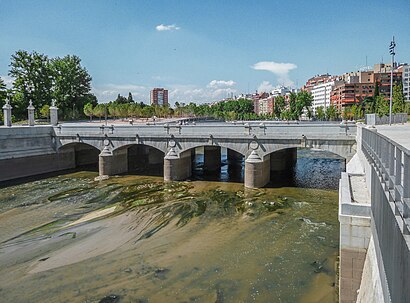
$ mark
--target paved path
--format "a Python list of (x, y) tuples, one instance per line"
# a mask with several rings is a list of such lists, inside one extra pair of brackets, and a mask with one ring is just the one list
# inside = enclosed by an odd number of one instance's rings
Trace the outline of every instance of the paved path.
[(405, 125), (398, 124), (390, 126), (386, 125), (380, 125), (376, 126), (378, 132), (398, 143), (409, 150), (410, 150), (410, 123), (403, 124)]

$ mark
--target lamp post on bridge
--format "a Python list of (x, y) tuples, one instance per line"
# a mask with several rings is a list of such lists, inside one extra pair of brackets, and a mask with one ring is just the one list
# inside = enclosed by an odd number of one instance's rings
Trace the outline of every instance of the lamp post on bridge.
[(390, 91), (390, 95), (389, 114), (389, 124), (391, 127), (392, 121), (392, 103), (393, 85), (393, 76), (394, 62), (395, 48), (396, 44), (394, 40), (394, 35), (393, 38), (391, 42), (389, 47), (389, 51), (392, 57), (391, 72), (391, 76)]

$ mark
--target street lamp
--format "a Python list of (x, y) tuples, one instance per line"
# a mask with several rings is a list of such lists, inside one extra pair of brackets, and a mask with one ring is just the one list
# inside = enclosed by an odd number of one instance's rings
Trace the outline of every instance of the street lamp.
[(394, 35), (389, 47), (389, 51), (392, 57), (391, 74), (390, 92), (390, 96), (389, 115), (389, 125), (391, 125), (392, 121), (392, 103), (393, 85), (393, 74), (394, 62), (395, 48), (396, 44), (394, 40)]

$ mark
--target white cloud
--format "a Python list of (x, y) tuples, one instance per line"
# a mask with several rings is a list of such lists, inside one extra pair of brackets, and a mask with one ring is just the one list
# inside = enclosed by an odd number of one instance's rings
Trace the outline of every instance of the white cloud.
[(264, 81), (259, 85), (258, 89), (258, 92), (268, 92), (272, 91), (273, 87), (273, 85), (268, 81)]
[(236, 83), (232, 80), (225, 81), (223, 80), (213, 80), (206, 86), (209, 88), (229, 87), (231, 87), (237, 84)]
[(118, 94), (127, 97), (129, 92), (131, 92), (135, 101), (140, 102), (140, 101), (147, 102), (149, 99), (149, 88), (143, 86), (132, 84), (104, 84), (106, 85), (94, 86), (92, 87), (92, 91), (96, 96), (100, 103), (104, 103), (115, 100)]
[(157, 31), (171, 31), (178, 30), (181, 28), (179, 27), (174, 24), (169, 25), (159, 24), (161, 25), (157, 25), (156, 28)]
[(279, 63), (271, 61), (264, 61), (256, 63), (252, 67), (253, 69), (258, 70), (262, 70), (271, 72), (277, 76), (277, 79), (278, 83), (287, 86), (293, 86), (294, 82), (290, 80), (289, 76), (289, 72), (292, 70), (297, 68), (297, 65), (296, 65), (292, 63)]
[[(169, 84), (164, 86), (169, 92), (169, 96), (170, 104), (172, 105), (177, 101), (181, 103), (185, 103), (194, 102), (199, 104), (216, 101), (237, 94), (237, 90), (233, 86), (237, 84), (232, 80), (227, 81), (219, 80), (213, 80), (207, 85), (203, 87), (202, 86), (186, 84)], [(107, 84), (93, 87), (92, 91), (97, 97), (100, 103), (105, 103), (116, 99), (119, 92), (123, 96), (127, 97), (129, 92), (131, 92), (135, 101), (148, 104), (150, 99), (150, 91), (154, 86), (143, 86), (132, 84)]]

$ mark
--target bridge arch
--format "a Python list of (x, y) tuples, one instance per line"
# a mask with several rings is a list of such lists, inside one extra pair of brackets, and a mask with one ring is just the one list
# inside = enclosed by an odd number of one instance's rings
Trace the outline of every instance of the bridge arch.
[(113, 156), (118, 158), (118, 161), (123, 161), (123, 167), (127, 166), (124, 172), (135, 174), (154, 175), (163, 175), (163, 169), (165, 153), (160, 149), (151, 145), (144, 144), (138, 143), (131, 143), (122, 145), (112, 150)]
[(61, 162), (66, 164), (69, 168), (78, 168), (80, 167), (85, 168), (87, 167), (95, 171), (98, 165), (100, 150), (93, 145), (81, 142), (70, 142), (64, 145), (60, 145), (57, 149), (57, 153)]

